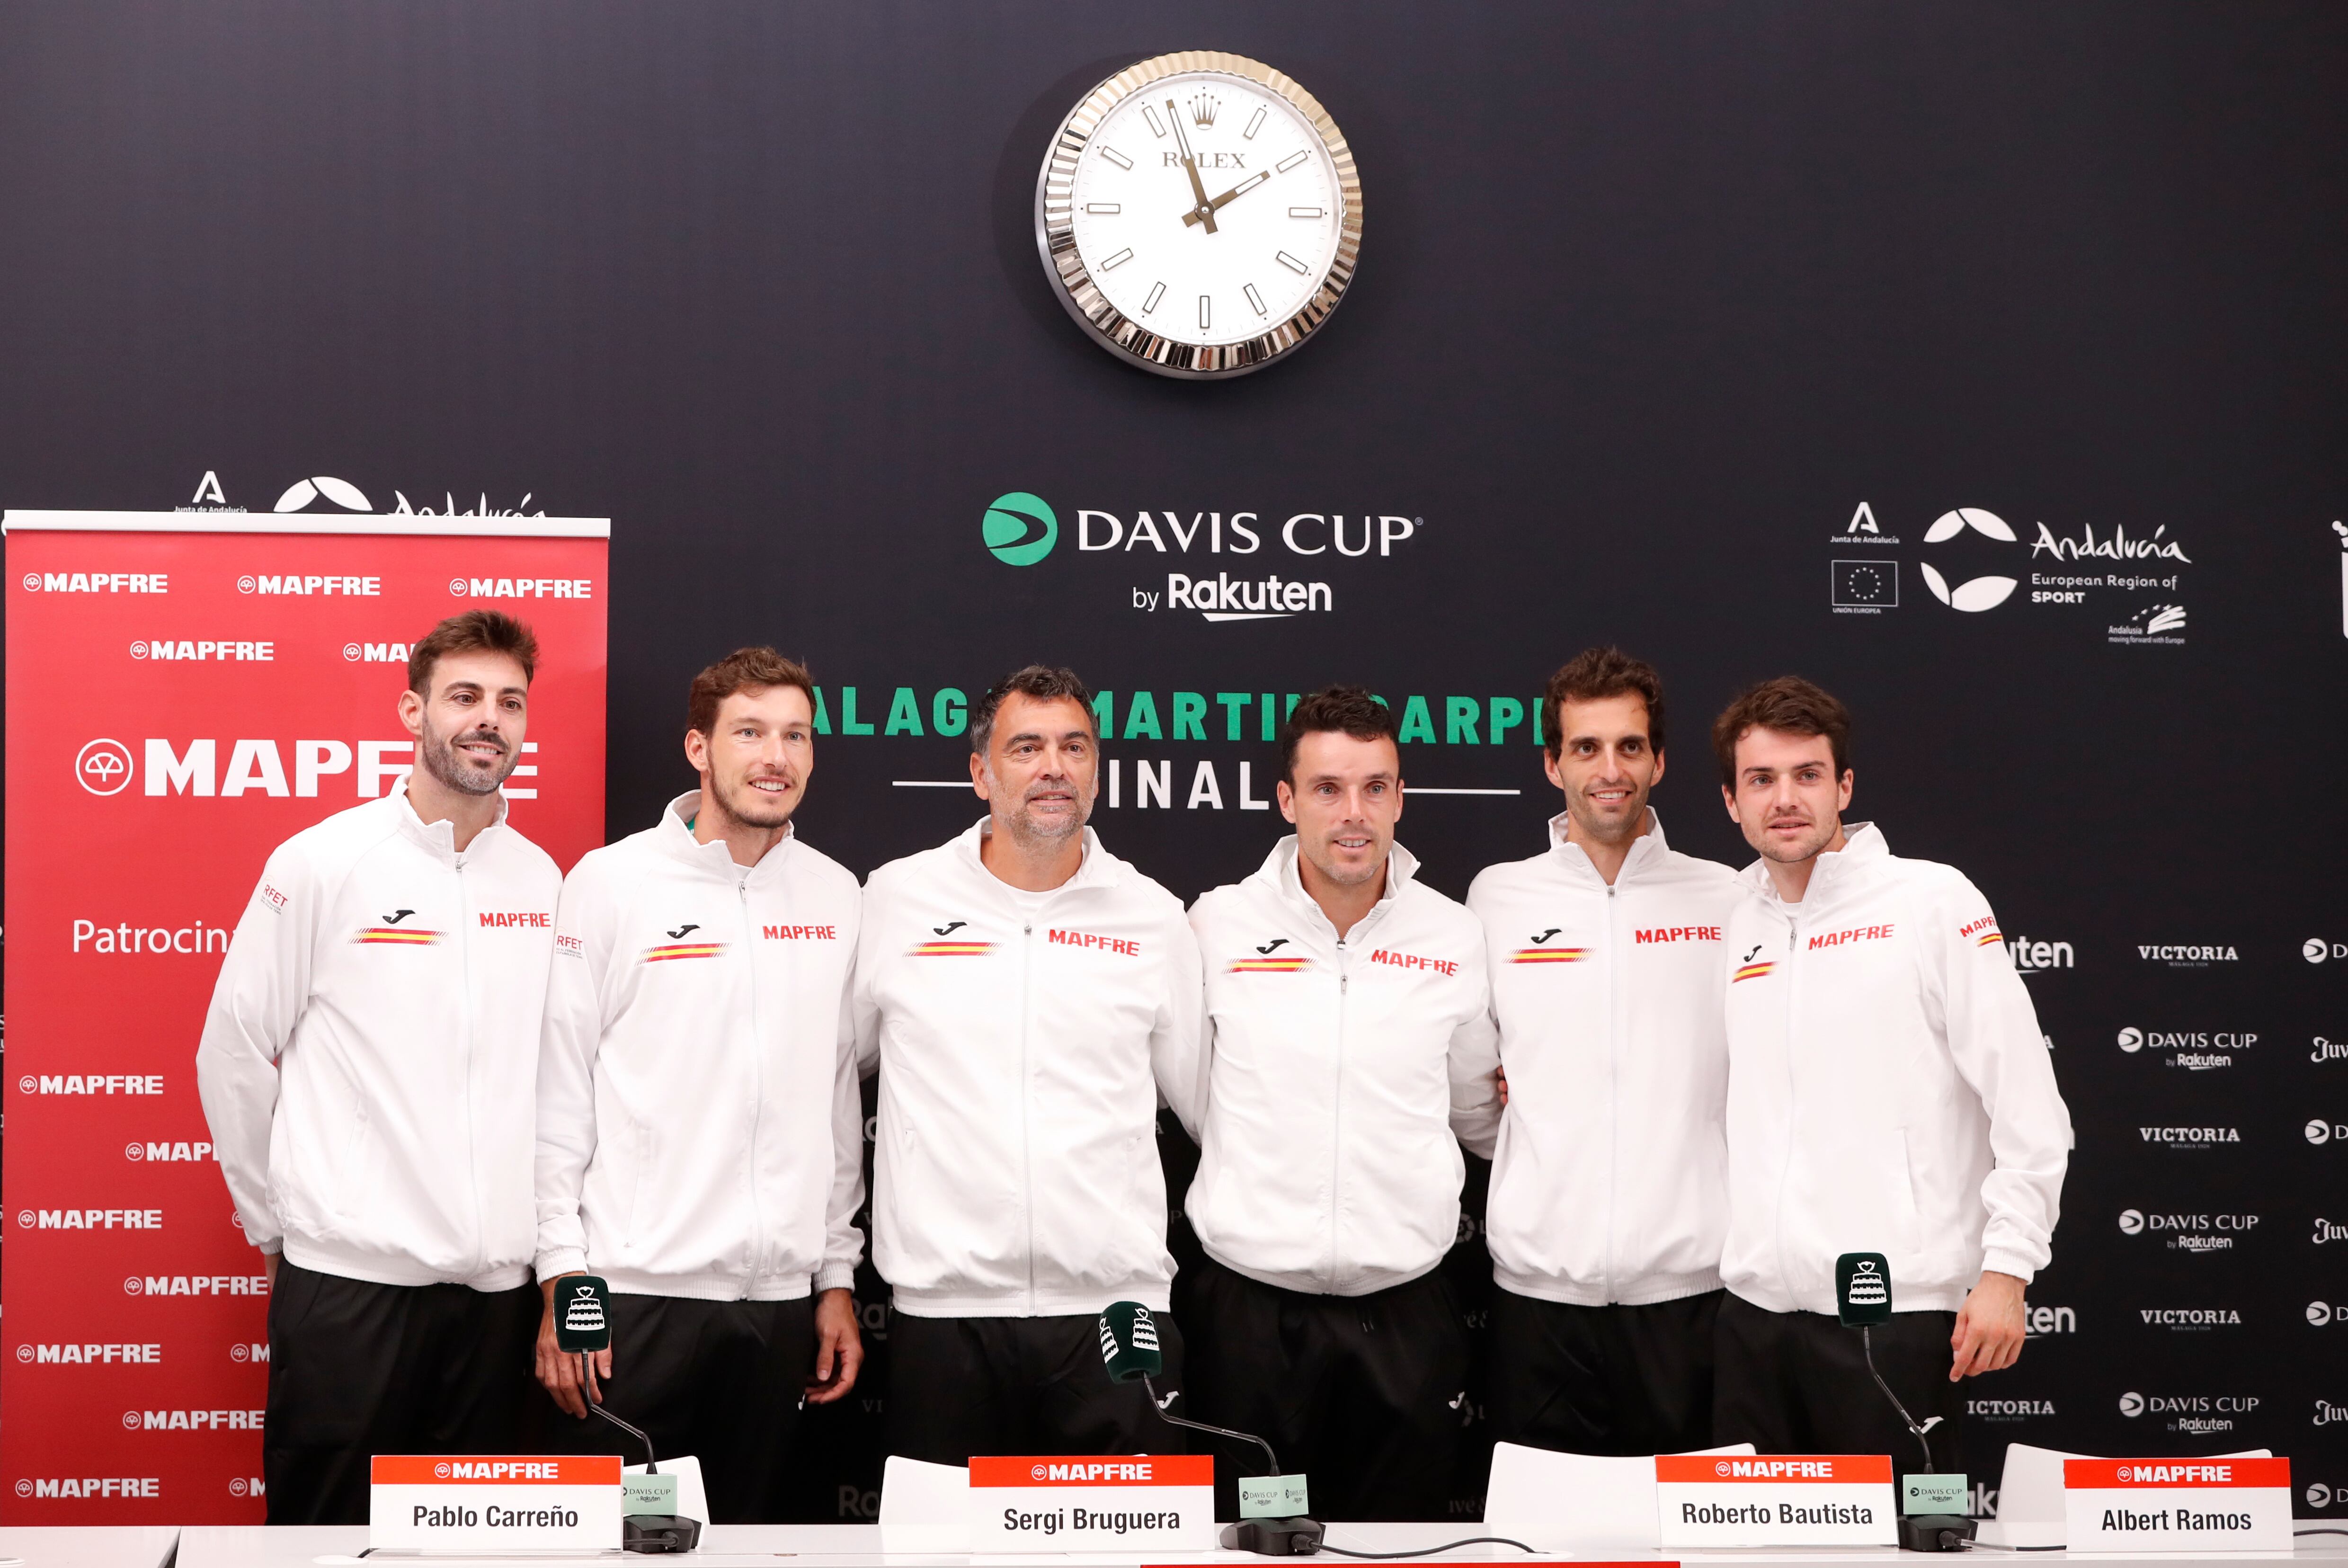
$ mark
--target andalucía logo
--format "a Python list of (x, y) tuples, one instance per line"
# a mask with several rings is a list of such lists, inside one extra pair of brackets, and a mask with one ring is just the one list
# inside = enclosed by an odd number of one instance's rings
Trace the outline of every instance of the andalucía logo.
[(983, 537), (989, 551), (1004, 564), (1022, 567), (1038, 563), (1052, 552), (1058, 537), (1057, 521), (1050, 505), (1031, 492), (1014, 491), (999, 497), (988, 506), (983, 522)]
[[(1952, 586), (1939, 570), (1927, 561), (1920, 568), (1928, 587), (1940, 601), (1961, 612), (1976, 613), (1990, 610), (2003, 603), (2017, 585), (2016, 578), (2002, 575), (1981, 575)], [(2019, 542), (2013, 529), (1993, 513), (1976, 508), (1959, 508), (1941, 514), (1925, 533), (1926, 544), (1944, 542), (1970, 529), (1990, 539), (2005, 542)]]

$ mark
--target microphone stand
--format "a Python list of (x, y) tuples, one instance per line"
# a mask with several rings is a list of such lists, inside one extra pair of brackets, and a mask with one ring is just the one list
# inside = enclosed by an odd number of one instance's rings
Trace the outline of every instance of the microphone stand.
[[(1308, 1516), (1243, 1519), (1235, 1525), (1234, 1548), (1263, 1555), (1313, 1555), (1321, 1551), (1325, 1527)], [(1171, 1415), (1157, 1394), (1152, 1377), (1146, 1373), (1141, 1376), (1147, 1393), (1160, 1418), (1171, 1424), (1253, 1444), (1264, 1451), (1269, 1468), (1266, 1474), (1276, 1477), (1282, 1473), (1272, 1447), (1262, 1437)]]
[[(1972, 1539), (1976, 1526), (1971, 1519), (1959, 1515), (1910, 1514), (1901, 1510), (1895, 1517), (1900, 1547), (1906, 1551), (1943, 1552), (1962, 1550)], [(1935, 1474), (1926, 1426), (1919, 1425), (1878, 1371), (1871, 1356), (1871, 1329), (1861, 1324), (1863, 1355), (1871, 1377), (1923, 1449), (1923, 1474)]]
[[(658, 1474), (656, 1456), (648, 1435), (636, 1427), (613, 1414), (601, 1402), (591, 1398), (586, 1401), (588, 1408), (613, 1425), (635, 1437), (644, 1446), (647, 1455), (647, 1474)], [(582, 1351), (580, 1355), (582, 1390), (588, 1386), (590, 1352)]]
[(1918, 1424), (1877, 1370), (1871, 1356), (1871, 1332), (1869, 1326), (1861, 1325), (1863, 1353), (1870, 1376), (1923, 1449), (1924, 1456), (1923, 1473), (1935, 1473), (1926, 1428)]

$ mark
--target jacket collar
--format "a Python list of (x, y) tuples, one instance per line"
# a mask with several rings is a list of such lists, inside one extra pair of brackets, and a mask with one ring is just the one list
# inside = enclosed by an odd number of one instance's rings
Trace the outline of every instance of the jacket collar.
[(796, 821), (787, 825), (785, 835), (756, 865), (743, 869), (733, 861), (729, 845), (722, 839), (702, 843), (688, 824), (699, 814), (702, 794), (697, 789), (682, 793), (666, 805), (655, 831), (659, 846), (678, 861), (705, 873), (733, 882), (779, 875), (796, 844)]
[[(1082, 857), (1078, 869), (1068, 881), (1044, 896), (1050, 896), (1083, 888), (1108, 887), (1117, 882), (1122, 863), (1104, 848), (1094, 830), (1088, 826), (1083, 830)], [(981, 844), (991, 830), (992, 817), (983, 817), (951, 841), (951, 849), (968, 872), (1009, 892), (1019, 892), (994, 876), (982, 859)]]
[[(1606, 884), (1581, 845), (1568, 841), (1569, 814), (1561, 812), (1550, 820), (1551, 863), (1570, 881), (1602, 889)], [(1670, 851), (1658, 815), (1651, 806), (1646, 809), (1646, 830), (1632, 842), (1616, 881), (1617, 887), (1660, 869)]]
[[(1317, 924), (1313, 927), (1333, 941), (1337, 940), (1333, 923), (1303, 886), (1298, 867), (1299, 836), (1290, 833), (1276, 843), (1262, 866), (1246, 880), (1288, 911)], [(1419, 863), (1412, 852), (1398, 842), (1390, 845), (1385, 886), (1380, 898), (1364, 922), (1381, 917), (1394, 906), (1406, 885), (1413, 881)]]
[(461, 855), (455, 847), (453, 823), (445, 819), (426, 824), (415, 810), (403, 781), (388, 797), (390, 810), (394, 812), (401, 833), (426, 851), (452, 865), (485, 848), (491, 836), (506, 829), (510, 804), (500, 789), (496, 815), (490, 825), (475, 836)]
[[(1888, 842), (1879, 828), (1870, 821), (1843, 823), (1845, 848), (1818, 856), (1800, 908), (1809, 910), (1829, 906), (1861, 886), (1891, 859)], [(1764, 862), (1757, 859), (1739, 875), (1744, 884), (1775, 905), (1778, 901)]]

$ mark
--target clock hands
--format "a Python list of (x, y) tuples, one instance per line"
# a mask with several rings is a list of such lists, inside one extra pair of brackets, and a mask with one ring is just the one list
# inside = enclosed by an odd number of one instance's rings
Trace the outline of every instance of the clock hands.
[(1186, 224), (1196, 223), (1203, 221), (1210, 232), (1215, 231), (1213, 213), (1240, 196), (1268, 181), (1272, 177), (1266, 172), (1259, 172), (1191, 212), (1186, 213), (1183, 220)]
[(1188, 176), (1197, 205), (1183, 217), (1186, 224), (1204, 222), (1208, 233), (1217, 232), (1217, 227), (1198, 170), (1196, 159), (1182, 130), (1178, 107), (1170, 98), (1166, 104), (1169, 123), (1173, 129), (1183, 166)]

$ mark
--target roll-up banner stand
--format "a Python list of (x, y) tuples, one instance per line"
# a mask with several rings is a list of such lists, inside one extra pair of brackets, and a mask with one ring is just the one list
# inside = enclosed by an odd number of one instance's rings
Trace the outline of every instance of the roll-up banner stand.
[(396, 712), (409, 646), (448, 614), (494, 607), (529, 624), (541, 644), (523, 759), (508, 784), (512, 823), (567, 869), (603, 837), (608, 522), (584, 518), (8, 511), (6, 695), (5, 1245), (1, 1245), (0, 1522), (259, 1523), (264, 1509), (260, 1434), (267, 1379), (266, 1285), (259, 1254), (245, 1243), (211, 1150), (192, 1074), (200, 1029), (221, 957), (271, 850), (299, 829), (402, 786), (412, 749)]

